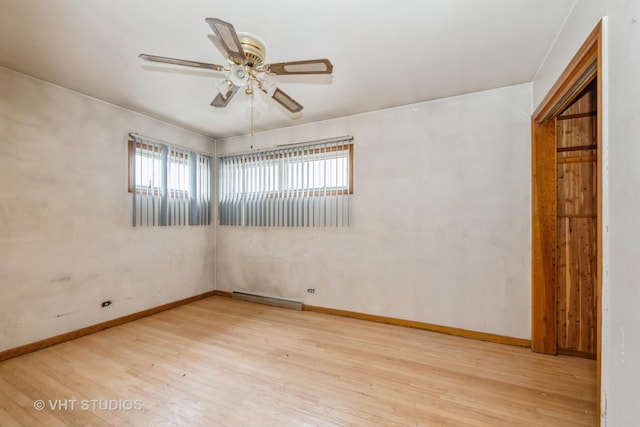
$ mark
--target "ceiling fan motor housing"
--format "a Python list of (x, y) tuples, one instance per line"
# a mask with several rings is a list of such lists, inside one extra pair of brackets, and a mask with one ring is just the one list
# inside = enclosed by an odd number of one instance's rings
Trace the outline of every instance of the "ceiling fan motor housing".
[(260, 68), (264, 63), (266, 54), (266, 50), (264, 42), (254, 35), (247, 33), (238, 33), (238, 38), (244, 51), (246, 60), (244, 64), (242, 64), (254, 68)]

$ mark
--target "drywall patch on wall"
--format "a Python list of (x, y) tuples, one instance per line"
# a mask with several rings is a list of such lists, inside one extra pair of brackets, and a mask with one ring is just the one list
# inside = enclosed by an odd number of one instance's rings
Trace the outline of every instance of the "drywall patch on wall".
[(286, 228), (246, 228), (219, 226), (217, 230), (217, 288), (224, 290), (234, 290), (302, 301), (312, 305), (380, 315), (522, 338), (530, 338), (530, 138), (531, 84), (509, 87), (261, 133), (252, 138), (240, 137), (218, 141), (218, 153), (225, 153), (305, 141), (348, 134), (354, 136), (355, 167), (354, 194), (351, 199), (351, 221), (348, 229)]

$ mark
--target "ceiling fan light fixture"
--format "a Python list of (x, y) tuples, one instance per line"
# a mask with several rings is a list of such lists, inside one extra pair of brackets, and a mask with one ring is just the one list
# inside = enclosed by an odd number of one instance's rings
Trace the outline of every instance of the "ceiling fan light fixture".
[(275, 83), (271, 81), (266, 80), (262, 80), (260, 84), (261, 89), (270, 97), (272, 97), (277, 88)]
[(226, 98), (227, 94), (232, 87), (233, 87), (233, 83), (227, 79), (225, 79), (216, 86), (217, 89), (220, 94), (225, 98)]
[(242, 87), (246, 86), (249, 79), (249, 74), (247, 70), (245, 70), (244, 66), (240, 65), (235, 65), (231, 67), (229, 75), (229, 79), (235, 86)]

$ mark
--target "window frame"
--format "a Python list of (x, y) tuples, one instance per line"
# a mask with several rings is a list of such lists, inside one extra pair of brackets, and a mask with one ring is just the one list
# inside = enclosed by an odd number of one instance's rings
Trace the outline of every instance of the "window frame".
[[(129, 140), (128, 145), (128, 192), (132, 194), (134, 185), (134, 165), (135, 159), (133, 147), (133, 141)], [(138, 185), (136, 189), (136, 194), (147, 195), (160, 195), (162, 188), (157, 186), (152, 189), (141, 185)], [(171, 188), (167, 184), (167, 190), (172, 198), (189, 198), (189, 193), (188, 189)], [(160, 149), (156, 146), (139, 142), (136, 142), (136, 151), (141, 150), (151, 152), (160, 153)], [(174, 153), (172, 157), (184, 158), (186, 157), (184, 153), (174, 152), (171, 146), (166, 148)]]
[(222, 226), (257, 226), (278, 227), (282, 226), (325, 227), (349, 227), (350, 215), (350, 197), (354, 192), (355, 143), (352, 135), (294, 144), (278, 145), (274, 147), (240, 152), (225, 153), (218, 156), (218, 224)]
[[(348, 185), (345, 187), (338, 188), (334, 187), (329, 187), (326, 189), (314, 189), (313, 191), (305, 190), (284, 190), (295, 197), (302, 197), (326, 195), (330, 196), (337, 195), (349, 195), (353, 194), (353, 143), (350, 143), (345, 146), (339, 146), (319, 148), (311, 150), (311, 155), (315, 155), (335, 151), (347, 151), (347, 169)], [(295, 153), (292, 157), (298, 156), (309, 155), (306, 154)], [(302, 163), (309, 163), (305, 162), (303, 159)]]
[[(277, 189), (268, 193), (259, 191), (255, 192), (240, 192), (235, 194), (245, 194), (248, 198), (253, 194), (265, 194), (266, 198), (310, 197), (345, 195), (350, 195), (354, 194), (353, 166), (354, 162), (354, 144), (351, 142), (343, 146), (325, 147), (312, 149), (305, 153), (291, 153), (291, 155), (277, 154), (266, 156), (267, 159), (295, 158), (297, 156), (303, 156), (312, 155), (316, 155), (334, 151), (343, 151), (347, 152), (347, 162), (348, 172), (347, 170), (348, 183), (347, 187), (335, 188), (337, 187), (328, 187), (325, 189), (314, 189), (312, 192), (307, 189), (302, 190), (292, 189), (287, 189), (282, 181)], [(243, 158), (242, 162), (249, 164), (254, 163), (248, 158)], [(309, 163), (303, 159), (301, 163)]]
[[(158, 141), (133, 138), (127, 140), (128, 171), (127, 182), (127, 192), (133, 195), (133, 226), (211, 225), (215, 192), (215, 185), (213, 179), (215, 170), (212, 166), (213, 158), (207, 153), (198, 152), (189, 148)], [(135, 184), (136, 179), (141, 179), (151, 178), (148, 185)], [(151, 217), (147, 211), (145, 222), (142, 211), (152, 209)], [(137, 204), (138, 197), (148, 201)], [(136, 169), (140, 159), (141, 173)], [(161, 171), (158, 178), (156, 167)], [(142, 213), (138, 216), (137, 209)]]

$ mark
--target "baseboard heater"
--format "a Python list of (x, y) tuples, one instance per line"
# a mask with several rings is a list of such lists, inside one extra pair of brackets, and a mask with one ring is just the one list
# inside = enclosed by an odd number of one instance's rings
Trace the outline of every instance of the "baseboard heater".
[(303, 302), (291, 300), (269, 297), (241, 292), (233, 291), (232, 294), (232, 299), (257, 303), (273, 306), (291, 309), (300, 311), (303, 307)]

